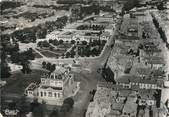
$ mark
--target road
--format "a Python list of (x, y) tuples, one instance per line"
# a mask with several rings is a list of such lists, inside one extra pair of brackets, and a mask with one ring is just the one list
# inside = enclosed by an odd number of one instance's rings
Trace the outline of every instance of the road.
[(101, 75), (96, 72), (97, 71), (90, 73), (89, 73), (85, 71), (81, 72), (78, 76), (78, 80), (79, 79), (81, 83), (80, 85), (80, 89), (78, 93), (77, 93), (75, 97), (72, 98), (76, 101), (75, 102), (74, 107), (71, 113), (70, 113), (65, 117), (83, 117), (85, 110), (86, 109), (87, 109), (89, 103), (91, 98), (91, 94), (89, 94), (90, 91), (94, 89), (96, 89), (96, 85), (99, 77), (100, 79), (101, 77)]

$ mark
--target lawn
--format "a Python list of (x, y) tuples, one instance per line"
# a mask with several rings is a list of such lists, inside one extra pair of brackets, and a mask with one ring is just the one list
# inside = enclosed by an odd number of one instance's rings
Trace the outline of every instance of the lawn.
[(42, 73), (43, 75), (44, 71), (32, 70), (32, 73), (30, 74), (23, 74), (23, 73), (19, 71), (16, 73), (12, 74), (10, 78), (6, 79), (7, 80), (7, 84), (2, 88), (1, 87), (1, 92), (2, 96), (8, 96), (8, 95), (12, 96), (11, 94), (19, 95), (23, 95), (25, 88), (32, 82), (40, 82), (40, 77)]
[(34, 50), (33, 53), (35, 56), (35, 58), (42, 58), (42, 56), (36, 52)]
[(55, 49), (51, 50), (51, 51), (56, 53), (57, 54), (61, 55), (65, 53), (67, 51), (60, 49)]
[(58, 58), (59, 56), (59, 54), (55, 53), (57, 54), (52, 53), (48, 51), (42, 51), (41, 53), (45, 56), (51, 58), (49, 57), (53, 57)]

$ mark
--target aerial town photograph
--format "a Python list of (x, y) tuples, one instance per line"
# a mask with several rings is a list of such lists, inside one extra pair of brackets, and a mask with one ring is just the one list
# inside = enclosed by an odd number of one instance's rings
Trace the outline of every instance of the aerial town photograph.
[(0, 117), (169, 117), (169, 0), (0, 0), (1, 11), (0, 20), (0, 56)]

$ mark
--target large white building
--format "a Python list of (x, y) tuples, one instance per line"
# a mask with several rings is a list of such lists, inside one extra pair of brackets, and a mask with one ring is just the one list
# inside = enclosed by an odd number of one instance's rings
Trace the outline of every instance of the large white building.
[(41, 78), (41, 83), (38, 85), (34, 83), (32, 83), (26, 88), (25, 93), (30, 99), (37, 98), (39, 102), (45, 101), (47, 104), (52, 105), (62, 105), (64, 99), (68, 97), (73, 96), (75, 95), (79, 88), (79, 83), (74, 81), (74, 74), (71, 73), (70, 68), (66, 67), (57, 66), (55, 71), (51, 73), (52, 74), (46, 76), (46, 75)]

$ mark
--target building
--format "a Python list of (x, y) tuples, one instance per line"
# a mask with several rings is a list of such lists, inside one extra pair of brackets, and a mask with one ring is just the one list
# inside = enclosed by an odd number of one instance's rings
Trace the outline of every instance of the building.
[[(163, 57), (150, 56), (148, 57), (144, 57), (143, 60), (143, 64), (144, 62), (146, 66), (149, 67), (156, 69), (163, 68), (165, 66), (165, 62)], [(141, 59), (141, 61), (142, 61), (142, 60)]]
[(154, 96), (154, 95), (156, 92), (156, 90), (153, 90), (149, 89), (151, 90), (140, 89), (139, 91), (138, 89), (138, 94), (140, 97), (138, 101), (138, 105), (141, 106), (155, 106), (156, 104), (156, 100)]
[(76, 5), (72, 5), (71, 10), (71, 16), (70, 20), (72, 21), (76, 21), (80, 19), (81, 19), (82, 16), (81, 15), (82, 6), (79, 4), (74, 4)]
[(47, 104), (52, 105), (62, 105), (63, 101), (66, 97), (74, 96), (78, 90), (79, 88), (79, 83), (74, 81), (74, 76), (71, 72), (70, 68), (66, 67), (57, 66), (55, 71), (50, 74), (51, 75), (46, 75), (41, 77), (41, 80), (40, 84), (35, 83), (31, 83), (25, 90), (25, 94), (28, 98), (33, 99), (33, 98), (37, 98), (39, 102), (45, 101)]
[(117, 84), (125, 88), (138, 89), (161, 89), (163, 85), (163, 81), (157, 81), (159, 80), (144, 77), (140, 77), (131, 75), (124, 75), (120, 77), (117, 79)]
[(133, 102), (126, 102), (126, 104), (125, 104), (123, 109), (122, 112), (122, 117), (136, 117), (137, 111), (137, 104)]
[[(125, 107), (130, 106), (125, 104), (133, 103), (132, 104), (131, 106), (135, 106), (133, 108), (137, 109), (136, 99), (137, 100), (136, 92), (134, 91), (129, 90), (122, 87), (118, 85), (112, 84), (114, 83), (103, 82), (99, 82), (97, 86), (97, 90), (94, 96), (93, 100), (94, 101), (89, 104), (86, 114), (86, 117), (114, 117), (119, 116), (119, 117), (126, 113), (131, 113), (132, 116), (132, 112), (131, 112), (123, 107), (127, 106)], [(136, 113), (134, 110), (134, 114)], [(126, 101), (127, 99), (127, 103)]]

